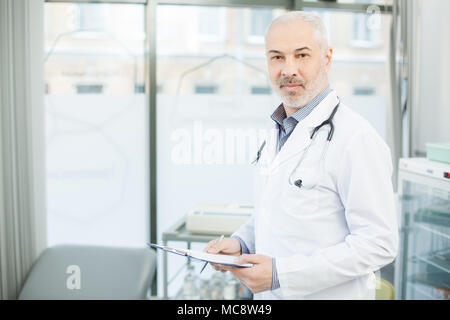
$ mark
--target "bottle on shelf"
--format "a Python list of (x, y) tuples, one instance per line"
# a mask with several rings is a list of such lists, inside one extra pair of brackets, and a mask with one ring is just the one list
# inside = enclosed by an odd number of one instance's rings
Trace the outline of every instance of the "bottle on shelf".
[(199, 291), (200, 299), (203, 300), (207, 300), (211, 299), (210, 283), (208, 279), (200, 279)]
[(195, 269), (193, 265), (188, 263), (187, 270), (184, 280), (183, 287), (183, 298), (187, 300), (194, 300), (199, 299), (199, 294), (197, 284), (197, 276), (195, 273)]
[(225, 285), (223, 291), (223, 296), (224, 300), (235, 300), (238, 298), (239, 282), (234, 276), (232, 273), (226, 273), (228, 274), (226, 278)]
[(210, 285), (210, 289), (211, 299), (214, 300), (222, 300), (223, 298), (223, 290), (224, 284), (223, 277), (220, 272), (215, 272), (211, 278)]

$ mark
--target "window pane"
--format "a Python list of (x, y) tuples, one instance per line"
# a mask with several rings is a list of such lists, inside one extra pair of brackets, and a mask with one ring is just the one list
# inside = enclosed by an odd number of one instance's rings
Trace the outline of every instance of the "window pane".
[(95, 5), (89, 4), (79, 4), (79, 29), (84, 30), (104, 30), (107, 28), (106, 21), (106, 5), (94, 4)]
[[(147, 239), (148, 220), (147, 137), (147, 100), (144, 94), (144, 21), (145, 7), (141, 5), (45, 3), (46, 34), (45, 43), (46, 48), (44, 69), (47, 94), (45, 98), (46, 116), (48, 239), (49, 245), (68, 243), (127, 246), (144, 246)], [(116, 24), (107, 24), (108, 18)]]
[(270, 24), (272, 20), (272, 19), (273, 10), (271, 9), (261, 8), (263, 9), (251, 9), (251, 35), (258, 36), (264, 36), (267, 28)]
[(389, 39), (391, 19), (391, 15), (381, 15), (378, 23), (367, 23), (367, 14), (321, 10), (309, 10), (317, 13), (324, 21), (328, 30), (329, 44), (333, 49), (333, 60), (329, 75), (330, 85), (348, 106), (353, 108), (367, 119), (393, 149), (392, 136), (388, 126), (391, 109), (391, 100), (389, 68)]
[(224, 34), (225, 24), (225, 12), (222, 8), (210, 7), (199, 7), (197, 13), (192, 21), (197, 21), (198, 25), (198, 32), (199, 38), (203, 41), (222, 41), (222, 38), (226, 35)]
[[(158, 237), (174, 223), (201, 202), (240, 203), (253, 203), (252, 163), (258, 149), (259, 130), (266, 129), (267, 120), (273, 108), (279, 104), (277, 98), (270, 93), (263, 42), (249, 42), (249, 36), (256, 32), (262, 37), (272, 18), (284, 11), (275, 9), (254, 10), (247, 8), (208, 8), (192, 6), (177, 6), (159, 5), (158, 9), (157, 36), (157, 73), (158, 85), (163, 87), (157, 97), (158, 131), (157, 151), (158, 175)], [(195, 17), (201, 17), (206, 9), (216, 13), (210, 30), (221, 30), (222, 38), (215, 42), (207, 42), (192, 25)], [(183, 262), (169, 256), (169, 279)], [(169, 295), (173, 296), (182, 284), (175, 281), (169, 287)], [(202, 249), (203, 245), (192, 243), (193, 249)], [(201, 276), (209, 272), (207, 267)]]

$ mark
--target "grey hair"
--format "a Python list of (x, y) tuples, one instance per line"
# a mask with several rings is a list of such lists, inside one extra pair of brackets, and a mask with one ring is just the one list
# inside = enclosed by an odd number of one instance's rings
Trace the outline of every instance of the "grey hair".
[(291, 11), (284, 14), (274, 19), (267, 30), (266, 35), (267, 37), (267, 33), (273, 25), (280, 23), (290, 22), (292, 21), (299, 20), (310, 23), (315, 33), (316, 39), (324, 55), (328, 47), (328, 40), (327, 31), (325, 25), (322, 20), (319, 16), (312, 12), (300, 11)]

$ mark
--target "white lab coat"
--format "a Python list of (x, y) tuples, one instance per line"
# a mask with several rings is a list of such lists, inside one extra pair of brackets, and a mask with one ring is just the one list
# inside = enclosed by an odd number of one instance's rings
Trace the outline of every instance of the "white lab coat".
[(329, 129), (328, 125), (319, 131), (299, 169), (293, 175), (292, 181), (302, 178), (306, 185), (317, 185), (309, 190), (289, 184), (289, 177), (306, 148), (311, 142), (310, 135), (313, 129), (327, 119), (338, 102), (337, 94), (333, 90), (305, 119), (299, 122), (281, 150), (277, 154), (278, 130), (272, 128), (258, 163), (259, 199), (256, 204), (254, 216), (234, 234), (242, 239), (254, 253), (275, 257), (280, 289), (255, 294), (255, 299), (375, 299), (375, 277), (374, 272), (393, 261), (397, 253), (398, 239), (398, 230), (394, 196), (391, 180), (392, 166), (390, 151), (387, 145), (366, 120), (341, 103), (333, 121), (335, 130), (324, 160), (320, 157)]

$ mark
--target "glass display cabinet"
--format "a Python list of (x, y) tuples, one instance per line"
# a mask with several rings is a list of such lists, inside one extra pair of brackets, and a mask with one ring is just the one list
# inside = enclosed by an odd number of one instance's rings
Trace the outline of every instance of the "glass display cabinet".
[(419, 300), (440, 299), (448, 300), (450, 295), (450, 165), (445, 163), (433, 162), (423, 158), (414, 158), (412, 159), (400, 159), (399, 168), (399, 182), (398, 187), (400, 199), (400, 240), (399, 251), (395, 267), (395, 286), (397, 299)]

